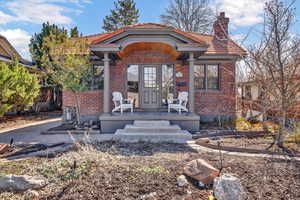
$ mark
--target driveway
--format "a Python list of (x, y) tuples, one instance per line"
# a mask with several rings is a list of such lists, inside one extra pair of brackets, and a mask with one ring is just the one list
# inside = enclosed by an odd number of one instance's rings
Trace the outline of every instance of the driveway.
[[(46, 131), (51, 128), (54, 127), (59, 126), (61, 123), (60, 119), (59, 121), (51, 122), (47, 122), (37, 125), (33, 125), (26, 127), (13, 130), (2, 133), (0, 133), (0, 143), (9, 143), (12, 137), (14, 140), (14, 142), (19, 143), (39, 143), (50, 144), (62, 142), (68, 143), (72, 143), (74, 142), (72, 138), (67, 134), (40, 135), (41, 131)], [(113, 134), (94, 134), (89, 138), (103, 141), (105, 140), (109, 140), (112, 138)], [(81, 139), (85, 136), (82, 134), (75, 134), (77, 135), (73, 135), (73, 136), (76, 140)]]

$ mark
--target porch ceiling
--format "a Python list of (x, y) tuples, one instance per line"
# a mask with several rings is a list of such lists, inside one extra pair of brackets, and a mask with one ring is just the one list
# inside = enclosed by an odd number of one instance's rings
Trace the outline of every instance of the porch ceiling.
[(138, 43), (134, 43), (127, 46), (118, 54), (121, 57), (125, 57), (136, 51), (151, 51), (156, 50), (169, 55), (173, 57), (177, 57), (179, 56), (179, 52), (177, 52), (175, 48), (169, 45), (164, 43), (154, 42), (140, 42)]

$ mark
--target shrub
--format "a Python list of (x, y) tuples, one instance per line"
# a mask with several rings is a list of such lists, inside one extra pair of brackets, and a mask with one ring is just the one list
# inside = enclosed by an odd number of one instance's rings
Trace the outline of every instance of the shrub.
[(235, 124), (236, 130), (241, 131), (250, 130), (252, 128), (251, 123), (246, 120), (247, 119), (242, 118), (238, 118), (237, 120), (236, 118)]
[(272, 133), (273, 133), (279, 130), (280, 128), (281, 127), (277, 124), (273, 122), (269, 121), (263, 123), (264, 130), (268, 131)]
[(34, 74), (30, 74), (26, 68), (19, 65), (17, 62), (13, 64), (9, 65), (4, 63), (0, 63), (0, 117), (4, 115), (7, 112), (13, 109), (21, 110), (28, 106), (33, 105), (35, 99), (39, 94), (40, 85), (37, 76)]

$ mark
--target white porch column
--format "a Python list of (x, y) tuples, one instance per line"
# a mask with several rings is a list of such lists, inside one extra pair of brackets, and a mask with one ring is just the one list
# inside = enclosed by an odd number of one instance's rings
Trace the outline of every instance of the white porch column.
[(109, 56), (109, 55), (106, 51), (106, 53), (104, 53), (104, 60), (103, 58), (104, 66), (104, 86), (103, 103), (103, 109), (104, 113), (109, 113), (110, 111), (110, 78), (110, 68), (109, 63), (110, 61)]
[(189, 112), (194, 112), (194, 61), (195, 61), (194, 57), (194, 53), (192, 52), (190, 52), (189, 55), (189, 60), (188, 58), (189, 64)]

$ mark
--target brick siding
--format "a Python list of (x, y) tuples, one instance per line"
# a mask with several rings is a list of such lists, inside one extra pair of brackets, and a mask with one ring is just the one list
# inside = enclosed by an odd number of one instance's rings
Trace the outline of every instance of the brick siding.
[[(195, 90), (195, 112), (203, 115), (230, 115), (235, 114), (236, 109), (235, 76), (235, 66), (234, 62), (227, 62), (220, 65), (220, 90)], [(121, 91), (126, 98), (127, 94), (127, 66), (130, 64), (141, 64), (162, 63), (175, 64), (176, 68), (176, 72), (182, 72), (183, 77), (179, 78), (176, 78), (176, 82), (185, 82), (184, 86), (176, 86), (177, 91), (188, 91), (188, 64), (182, 64), (183, 62), (165, 53), (153, 50), (145, 51), (141, 50), (132, 53), (128, 56), (124, 57), (112, 64), (110, 68), (111, 82), (111, 91)], [(82, 114), (94, 114), (101, 113), (103, 104), (103, 91), (91, 91), (80, 93), (81, 111)], [(74, 97), (72, 92), (65, 91), (63, 94), (63, 106), (75, 106)], [(113, 107), (113, 103), (111, 101), (111, 107)]]
[[(103, 102), (103, 91), (99, 90), (96, 90), (94, 91), (80, 92), (79, 95), (80, 102), (80, 106), (81, 114), (84, 115), (89, 115), (98, 114), (102, 112)], [(63, 107), (74, 107), (76, 106), (75, 95), (73, 92), (69, 91), (63, 91)]]

